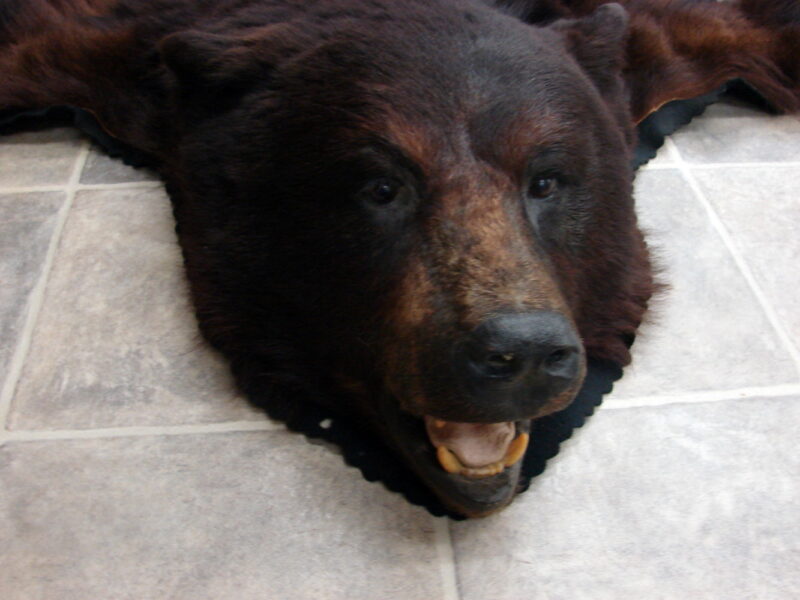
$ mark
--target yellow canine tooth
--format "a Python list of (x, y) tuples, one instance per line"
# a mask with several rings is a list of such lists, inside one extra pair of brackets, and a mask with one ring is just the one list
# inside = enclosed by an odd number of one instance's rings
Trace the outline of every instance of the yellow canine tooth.
[(509, 446), (507, 453), (503, 461), (504, 467), (510, 467), (519, 461), (524, 455), (529, 442), (529, 435), (526, 433), (522, 433), (515, 439), (512, 442)]
[(449, 449), (444, 446), (439, 446), (437, 449), (437, 457), (442, 467), (449, 473), (459, 473), (464, 468), (458, 459)]

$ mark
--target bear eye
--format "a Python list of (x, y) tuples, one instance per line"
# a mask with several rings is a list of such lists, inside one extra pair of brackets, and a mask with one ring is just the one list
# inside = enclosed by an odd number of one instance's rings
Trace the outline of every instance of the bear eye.
[(400, 192), (401, 184), (396, 180), (389, 178), (379, 178), (369, 182), (363, 190), (368, 200), (377, 205), (385, 205), (393, 202)]
[(542, 177), (537, 177), (532, 180), (529, 187), (529, 195), (534, 198), (545, 198), (553, 194), (556, 190), (558, 186), (557, 178), (553, 176), (546, 176)]

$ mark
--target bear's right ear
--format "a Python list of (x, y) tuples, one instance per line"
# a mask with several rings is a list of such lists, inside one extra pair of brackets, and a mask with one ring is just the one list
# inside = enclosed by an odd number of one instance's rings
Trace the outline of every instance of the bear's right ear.
[(200, 86), (208, 88), (224, 87), (237, 80), (241, 81), (253, 67), (245, 43), (231, 37), (197, 31), (188, 30), (175, 33), (164, 38), (159, 45), (159, 51), (164, 62), (177, 78), (182, 87), (189, 88)]
[(629, 17), (625, 9), (618, 3), (602, 4), (590, 15), (577, 19), (561, 19), (549, 26), (561, 34), (568, 50), (594, 82), (603, 94), (616, 86), (626, 60), (626, 46), (629, 34)]

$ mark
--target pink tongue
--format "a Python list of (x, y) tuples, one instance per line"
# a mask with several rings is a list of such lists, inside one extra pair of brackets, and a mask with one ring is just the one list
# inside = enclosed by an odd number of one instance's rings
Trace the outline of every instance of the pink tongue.
[(479, 423), (463, 423), (438, 420), (426, 415), (425, 419), (428, 436), (435, 447), (444, 446), (454, 453), (462, 464), (466, 467), (477, 468), (495, 463), (503, 459), (514, 436), (515, 428), (512, 422), (493, 423), (489, 424)]

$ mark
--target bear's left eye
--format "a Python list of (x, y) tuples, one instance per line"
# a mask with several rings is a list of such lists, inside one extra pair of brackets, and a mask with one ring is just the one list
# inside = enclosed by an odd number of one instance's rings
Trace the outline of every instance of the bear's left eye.
[(389, 178), (379, 178), (369, 182), (363, 189), (367, 199), (372, 203), (378, 205), (385, 205), (394, 201), (397, 197), (402, 187), (401, 183), (396, 180)]
[(552, 195), (558, 187), (558, 182), (556, 177), (552, 176), (545, 176), (543, 177), (536, 177), (531, 181), (528, 192), (531, 197), (542, 199)]

